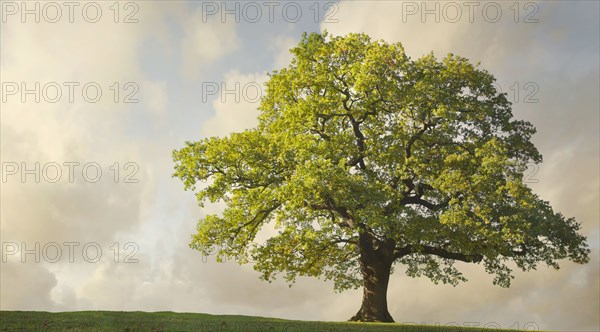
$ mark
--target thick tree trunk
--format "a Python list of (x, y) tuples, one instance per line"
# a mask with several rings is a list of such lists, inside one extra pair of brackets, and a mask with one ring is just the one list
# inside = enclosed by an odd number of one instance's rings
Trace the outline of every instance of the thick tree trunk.
[(391, 269), (393, 261), (393, 253), (394, 247), (393, 243), (385, 243), (374, 249), (373, 237), (367, 234), (360, 234), (360, 249), (361, 253), (360, 258), (361, 270), (363, 278), (363, 298), (362, 305), (358, 312), (349, 321), (378, 322), (395, 322), (388, 311), (387, 304), (387, 291)]

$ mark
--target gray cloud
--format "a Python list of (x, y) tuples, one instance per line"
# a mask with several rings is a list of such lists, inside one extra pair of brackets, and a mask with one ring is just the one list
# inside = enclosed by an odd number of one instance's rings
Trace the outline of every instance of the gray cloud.
[[(44, 267), (38, 264), (26, 264), (9, 262), (11, 263), (2, 263), (2, 268), (0, 271), (0, 286), (2, 290), (2, 296), (0, 299), (0, 305), (2, 308), (11, 307), (26, 308), (29, 310), (47, 310), (53, 308), (54, 304), (50, 292), (57, 282), (55, 276)], [(32, 294), (38, 294), (33, 297)]]

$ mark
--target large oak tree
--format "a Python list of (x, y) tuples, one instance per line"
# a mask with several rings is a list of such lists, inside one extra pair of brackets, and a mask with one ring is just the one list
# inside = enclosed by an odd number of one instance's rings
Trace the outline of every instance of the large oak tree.
[[(553, 211), (549, 203), (539, 198), (524, 182), (523, 174), (530, 163), (541, 163), (542, 157), (530, 140), (536, 129), (528, 122), (514, 119), (506, 96), (496, 90), (494, 76), (463, 58), (451, 54), (439, 61), (431, 54), (414, 61), (406, 55), (401, 45), (372, 40), (365, 34), (352, 34), (342, 37), (314, 33), (304, 35), (298, 46), (292, 49), (293, 59), (288, 67), (271, 73), (261, 102), (258, 127), (224, 137), (212, 137), (193, 142), (174, 152), (175, 172), (187, 189), (196, 190), (199, 203), (223, 201), (227, 206), (222, 214), (207, 216), (200, 220), (190, 246), (208, 255), (216, 249), (220, 257), (234, 258), (242, 263), (255, 262), (254, 267), (269, 281), (281, 272), (290, 283), (298, 276), (312, 276), (332, 280), (336, 290), (364, 287), (362, 306), (352, 320), (393, 322), (387, 308), (387, 286), (394, 264), (402, 264), (410, 277), (425, 276), (434, 281), (453, 284), (466, 280), (455, 265), (456, 261), (481, 264), (499, 286), (508, 287), (512, 278), (510, 265), (529, 271), (541, 263), (558, 268), (558, 260), (568, 259), (581, 264), (588, 261), (589, 250), (576, 221)], [(272, 223), (278, 232), (264, 242), (255, 241), (256, 233), (268, 223)]]

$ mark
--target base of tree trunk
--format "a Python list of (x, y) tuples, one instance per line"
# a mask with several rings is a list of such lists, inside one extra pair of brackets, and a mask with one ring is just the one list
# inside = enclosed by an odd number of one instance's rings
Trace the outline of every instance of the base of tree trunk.
[(387, 322), (392, 323), (395, 322), (387, 310), (385, 312), (377, 313), (370, 310), (365, 310), (364, 311), (362, 307), (349, 321), (358, 322)]

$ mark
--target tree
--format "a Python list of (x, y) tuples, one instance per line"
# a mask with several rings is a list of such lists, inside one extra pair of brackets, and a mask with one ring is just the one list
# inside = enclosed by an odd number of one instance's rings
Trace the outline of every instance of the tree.
[[(190, 246), (208, 255), (216, 248), (220, 257), (235, 258), (241, 263), (255, 262), (254, 266), (264, 280), (271, 281), (281, 272), (290, 284), (299, 276), (321, 277), (332, 281), (337, 291), (364, 286), (362, 306), (351, 320), (393, 322), (387, 308), (387, 286), (395, 262), (405, 265), (408, 277), (426, 276), (433, 281), (454, 284), (467, 280), (453, 263), (457, 261), (482, 264), (488, 273), (495, 275), (493, 283), (508, 288), (513, 277), (508, 262), (526, 272), (542, 263), (559, 269), (558, 260), (567, 259), (583, 264), (589, 261), (586, 238), (578, 233), (581, 224), (556, 212), (523, 183), (523, 174), (530, 163), (540, 164), (542, 157), (530, 140), (536, 129), (528, 122), (513, 119), (510, 101), (494, 88), (494, 76), (452, 53), (439, 62), (432, 54), (413, 60), (406, 55), (401, 45), (372, 40), (365, 34), (352, 34), (341, 37), (314, 33), (304, 35), (299, 45), (291, 50), (294, 56), (289, 67), (271, 73), (261, 102), (258, 127), (224, 137), (212, 137), (193, 142), (174, 152), (175, 172), (187, 189), (195, 190), (201, 207), (206, 201), (227, 203), (221, 215), (209, 215), (200, 220)], [(271, 221), (278, 233), (261, 243), (255, 241), (256, 233)]]

